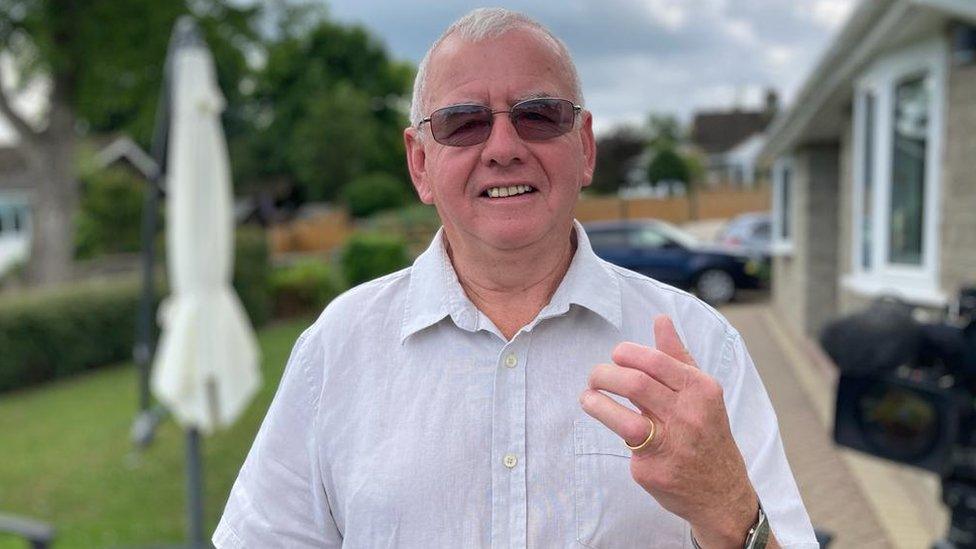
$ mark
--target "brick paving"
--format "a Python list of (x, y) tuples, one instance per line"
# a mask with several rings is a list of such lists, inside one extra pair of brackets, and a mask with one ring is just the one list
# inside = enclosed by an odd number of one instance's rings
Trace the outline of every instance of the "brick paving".
[(803, 499), (815, 527), (833, 533), (834, 539), (831, 548), (877, 548), (902, 546), (892, 542), (869, 499), (862, 490), (862, 484), (851, 469), (848, 462), (833, 443), (823, 417), (823, 403), (815, 403), (790, 363), (796, 360), (780, 339), (772, 336), (767, 305), (760, 302), (733, 305), (723, 308), (722, 312), (741, 333), (764, 381), (777, 414), (786, 452)]

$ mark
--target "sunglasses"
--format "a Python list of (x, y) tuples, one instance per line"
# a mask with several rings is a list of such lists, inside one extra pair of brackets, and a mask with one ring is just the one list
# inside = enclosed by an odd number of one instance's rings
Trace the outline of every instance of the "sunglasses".
[(563, 135), (570, 131), (575, 123), (576, 114), (581, 111), (582, 107), (564, 99), (552, 98), (538, 98), (525, 100), (517, 103), (508, 110), (493, 111), (487, 106), (472, 104), (453, 105), (436, 110), (428, 117), (420, 121), (417, 128), (429, 121), (432, 137), (440, 144), (457, 147), (476, 145), (487, 141), (492, 129), (495, 114), (507, 113), (520, 138), (526, 141), (543, 141)]

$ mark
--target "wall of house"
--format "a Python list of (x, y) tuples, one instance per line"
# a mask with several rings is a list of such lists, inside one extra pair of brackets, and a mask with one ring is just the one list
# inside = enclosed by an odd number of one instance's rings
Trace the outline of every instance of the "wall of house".
[[(854, 140), (852, 119), (849, 114), (841, 134), (838, 223), (839, 230), (837, 243), (838, 259), (838, 279), (853, 271), (852, 259), (853, 227), (854, 160), (853, 147)], [(836, 316), (848, 314), (862, 310), (869, 304), (872, 298), (867, 297), (844, 288), (838, 283), (838, 292)]]
[(940, 231), (940, 284), (950, 301), (956, 298), (959, 288), (965, 285), (976, 285), (976, 63), (954, 66), (950, 61), (946, 93), (947, 100), (943, 173), (942, 182), (942, 213)]
[(840, 165), (840, 144), (824, 144), (804, 147), (794, 152), (792, 193), (793, 197), (793, 254), (775, 257), (773, 265), (773, 302), (778, 312), (798, 332), (813, 336), (818, 334), (824, 323), (835, 316), (837, 311), (839, 214), (838, 199)]
[(773, 306), (779, 318), (783, 319), (797, 333), (804, 333), (804, 313), (806, 309), (806, 294), (805, 287), (807, 283), (806, 268), (807, 254), (803, 253), (805, 243), (807, 238), (805, 216), (809, 178), (809, 173), (803, 152), (796, 152), (792, 158), (791, 167), (791, 196), (789, 217), (792, 221), (790, 229), (792, 236), (792, 252), (774, 256), (772, 260), (772, 275), (771, 294)]

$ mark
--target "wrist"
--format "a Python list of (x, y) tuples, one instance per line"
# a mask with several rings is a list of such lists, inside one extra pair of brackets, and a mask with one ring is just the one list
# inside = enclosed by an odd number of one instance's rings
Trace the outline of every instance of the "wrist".
[(727, 507), (726, 510), (730, 511), (717, 520), (713, 520), (710, 524), (692, 525), (691, 531), (693, 540), (700, 548), (705, 549), (734, 548), (739, 549), (743, 547), (751, 529), (756, 524), (759, 513), (759, 498), (754, 494), (745, 503)]

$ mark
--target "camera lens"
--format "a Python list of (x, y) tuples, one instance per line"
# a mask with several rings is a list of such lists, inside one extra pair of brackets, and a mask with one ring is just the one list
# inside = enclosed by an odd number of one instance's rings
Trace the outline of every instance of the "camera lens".
[(873, 386), (862, 395), (859, 404), (859, 420), (865, 440), (880, 453), (895, 459), (911, 460), (923, 456), (932, 450), (938, 441), (940, 430), (940, 421), (938, 411), (934, 404), (918, 393), (884, 383)]

